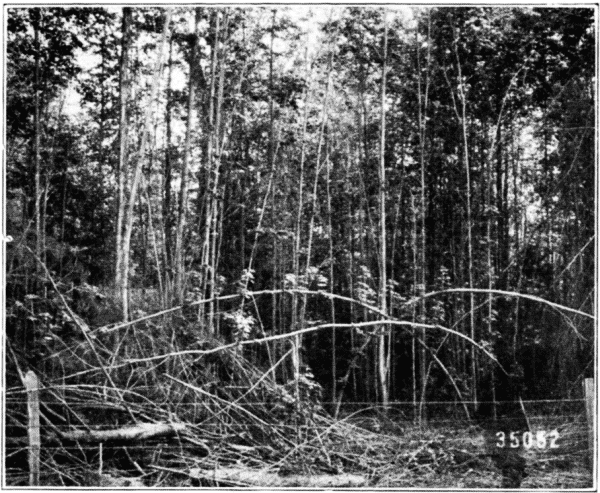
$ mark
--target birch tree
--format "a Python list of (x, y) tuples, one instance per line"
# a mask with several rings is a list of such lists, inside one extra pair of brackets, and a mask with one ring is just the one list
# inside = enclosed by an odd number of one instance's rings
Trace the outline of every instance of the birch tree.
[[(385, 170), (386, 116), (386, 78), (388, 50), (388, 24), (387, 9), (384, 13), (383, 61), (382, 72), (380, 110), (381, 127), (380, 132), (379, 159), (379, 185), (378, 190), (379, 212), (379, 243), (380, 247), (379, 258), (379, 308), (384, 317), (387, 315), (387, 262), (386, 205), (386, 175)], [(389, 400), (389, 376), (391, 347), (390, 342), (391, 338), (387, 327), (383, 325), (378, 340), (378, 369), (380, 390), (382, 403), (387, 407)]]
[(124, 227), (121, 250), (122, 257), (120, 287), (123, 321), (127, 320), (129, 316), (128, 310), (129, 270), (131, 239), (133, 228), (134, 210), (136, 203), (142, 172), (142, 167), (149, 142), (152, 129), (153, 103), (156, 97), (160, 83), (165, 48), (168, 40), (172, 9), (168, 7), (165, 11), (164, 27), (155, 65), (148, 105), (145, 114), (140, 146), (135, 158), (135, 167), (129, 193), (128, 205), (123, 217)]

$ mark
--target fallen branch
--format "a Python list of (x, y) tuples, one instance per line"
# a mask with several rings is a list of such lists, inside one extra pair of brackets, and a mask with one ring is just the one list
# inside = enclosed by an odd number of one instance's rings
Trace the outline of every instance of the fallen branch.
[(153, 438), (174, 436), (186, 430), (186, 425), (181, 423), (170, 424), (166, 423), (143, 423), (137, 425), (111, 430), (79, 430), (64, 432), (61, 433), (63, 439), (88, 443), (112, 441), (130, 442), (147, 440)]
[(291, 475), (281, 476), (275, 473), (271, 473), (260, 470), (245, 469), (239, 468), (223, 468), (211, 470), (207, 470), (198, 468), (194, 468), (189, 471), (188, 475), (193, 478), (198, 479), (203, 479), (218, 482), (235, 483), (263, 487), (292, 487), (315, 488), (350, 487), (363, 487), (367, 485), (367, 479), (362, 476), (351, 474), (329, 475)]
[(278, 340), (291, 338), (300, 335), (328, 328), (349, 329), (378, 326), (405, 326), (438, 330), (452, 334), (465, 340), (480, 350), (493, 361), (499, 363), (494, 355), (468, 336), (452, 329), (436, 324), (426, 324), (390, 319), (351, 323), (326, 323), (286, 333), (255, 339), (240, 341), (220, 346), (206, 350), (186, 350), (174, 352), (142, 358), (133, 358), (126, 360), (123, 364), (114, 366), (113, 369), (127, 364), (138, 363), (142, 363), (169, 357), (174, 357), (184, 355), (194, 355), (198, 356), (211, 354), (240, 346), (263, 343)]
[[(42, 436), (42, 440), (45, 444), (58, 443), (62, 440), (74, 441), (86, 443), (113, 442), (131, 442), (142, 441), (154, 438), (169, 437), (175, 436), (182, 432), (186, 431), (186, 425), (182, 423), (171, 424), (161, 423), (143, 423), (137, 425), (124, 427), (119, 429), (107, 430), (77, 430), (58, 432)], [(8, 445), (15, 446), (22, 445), (26, 446), (29, 442), (26, 436), (20, 437), (7, 437), (6, 440)], [(194, 440), (190, 437), (182, 436), (182, 439), (199, 446), (203, 446), (207, 450), (206, 445)]]
[(414, 300), (407, 302), (407, 304), (413, 303), (423, 299), (444, 294), (459, 293), (473, 293), (492, 294), (500, 296), (518, 297), (545, 304), (559, 311), (565, 311), (595, 320), (597, 318), (593, 315), (582, 311), (549, 301), (543, 298), (537, 296), (510, 291), (491, 289), (463, 288), (454, 288), (433, 292), (427, 293)]

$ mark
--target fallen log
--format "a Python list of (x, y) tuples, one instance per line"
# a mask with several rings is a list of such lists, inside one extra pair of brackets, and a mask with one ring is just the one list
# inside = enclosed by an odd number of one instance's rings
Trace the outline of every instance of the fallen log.
[(184, 431), (186, 427), (185, 424), (179, 423), (170, 424), (164, 423), (144, 423), (133, 426), (129, 426), (118, 429), (108, 430), (78, 430), (62, 432), (61, 434), (63, 439), (87, 443), (94, 443), (111, 441), (128, 442), (141, 441), (153, 438), (166, 437), (174, 436)]
[[(41, 436), (44, 445), (57, 444), (72, 442), (90, 443), (113, 442), (119, 442), (123, 444), (142, 441), (155, 438), (167, 438), (179, 435), (180, 439), (197, 447), (197, 452), (205, 456), (209, 454), (210, 450), (206, 443), (186, 433), (186, 425), (181, 423), (172, 424), (156, 423), (146, 423), (113, 430), (76, 430), (59, 432), (58, 430)], [(7, 447), (27, 447), (29, 443), (28, 436), (20, 436), (16, 437), (5, 437)]]
[(258, 470), (237, 468), (222, 468), (211, 470), (196, 468), (191, 468), (188, 475), (195, 479), (202, 479), (216, 482), (241, 484), (250, 486), (269, 487), (295, 487), (318, 488), (351, 487), (363, 487), (367, 485), (367, 479), (362, 476), (351, 474), (327, 475), (323, 474), (319, 475), (291, 475), (281, 476), (275, 473)]

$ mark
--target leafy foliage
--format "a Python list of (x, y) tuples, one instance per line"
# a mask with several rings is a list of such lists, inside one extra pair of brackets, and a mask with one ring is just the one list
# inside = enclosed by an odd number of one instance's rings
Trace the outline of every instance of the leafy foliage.
[[(479, 294), (447, 293), (447, 289), (470, 287), (532, 294), (592, 314), (594, 295), (594, 179), (595, 175), (594, 12), (593, 8), (449, 7), (389, 9), (354, 7), (176, 7), (171, 10), (163, 61), (158, 56), (168, 11), (157, 8), (131, 8), (130, 43), (124, 43), (123, 14), (118, 8), (9, 8), (7, 12), (7, 232), (15, 240), (7, 249), (7, 336), (19, 359), (54, 378), (56, 355), (67, 353), (76, 367), (99, 328), (101, 353), (136, 351), (141, 360), (166, 340), (174, 352), (221, 342), (238, 343), (234, 353), (269, 374), (281, 409), (295, 408), (295, 420), (311, 419), (323, 394), (360, 401), (382, 400), (377, 364), (390, 358), (388, 381), (391, 400), (427, 401), (433, 394), (468, 400), (470, 394), (500, 399), (569, 396), (592, 367), (594, 324), (584, 316), (560, 315), (533, 301)], [(115, 289), (116, 239), (125, 220), (132, 228), (126, 299), (131, 299), (131, 316), (173, 310), (135, 325), (122, 339), (107, 337), (124, 304)], [(408, 325), (388, 330), (352, 327), (383, 318), (370, 309), (386, 299), (386, 315)], [(115, 371), (124, 381), (149, 379), (155, 368), (124, 364)], [(455, 333), (468, 334), (502, 364), (509, 376), (502, 382), (497, 365), (480, 356)], [(217, 362), (212, 376), (239, 384), (232, 365)], [(285, 333), (311, 327), (318, 320), (329, 328), (286, 340)], [(278, 339), (251, 349), (241, 343), (269, 335)], [(181, 246), (184, 275), (177, 277), (175, 245)], [(137, 197), (127, 218), (122, 215), (130, 197)], [(384, 18), (388, 24), (387, 57), (384, 48)], [(33, 125), (36, 108), (42, 116), (39, 130)], [(121, 72), (124, 47), (131, 63)], [(136, 194), (131, 194), (136, 168), (139, 172)], [(178, 300), (187, 303), (180, 311), (172, 306)], [(38, 146), (40, 174), (34, 170)], [(96, 384), (106, 375), (93, 371)], [(35, 87), (36, 59), (41, 70)], [(31, 256), (40, 245), (41, 259)]]

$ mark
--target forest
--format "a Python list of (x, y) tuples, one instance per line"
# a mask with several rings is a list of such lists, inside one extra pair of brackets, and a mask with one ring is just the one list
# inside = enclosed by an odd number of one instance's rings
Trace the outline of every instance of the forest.
[[(587, 450), (582, 383), (595, 375), (596, 9), (591, 7), (241, 6), (187, 6), (169, 7), (5, 7), (5, 208), (4, 480), (6, 485), (78, 486), (445, 487), (592, 487), (591, 471), (583, 465)], [(494, 441), (517, 431), (523, 442), (512, 449)], [(39, 397), (38, 425), (32, 424), (32, 395)], [(35, 375), (39, 390), (28, 390), (29, 375)]]

